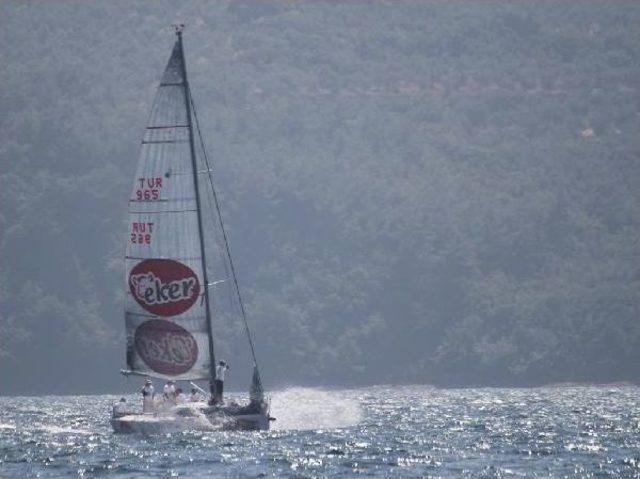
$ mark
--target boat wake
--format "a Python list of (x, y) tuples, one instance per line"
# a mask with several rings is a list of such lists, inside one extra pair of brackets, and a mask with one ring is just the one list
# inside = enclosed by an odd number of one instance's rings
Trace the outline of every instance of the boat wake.
[(360, 421), (362, 414), (359, 402), (356, 398), (347, 396), (344, 391), (338, 392), (312, 388), (293, 387), (283, 391), (273, 392), (271, 396), (271, 415), (278, 419), (272, 424), (273, 429), (284, 430), (332, 429), (353, 426)]

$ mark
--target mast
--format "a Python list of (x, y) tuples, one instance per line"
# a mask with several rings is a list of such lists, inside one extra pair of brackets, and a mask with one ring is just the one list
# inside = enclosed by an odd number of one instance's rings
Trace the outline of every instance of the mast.
[(212, 397), (215, 397), (215, 368), (216, 366), (212, 330), (212, 322), (210, 308), (209, 285), (207, 269), (201, 208), (198, 179), (198, 171), (197, 167), (191, 111), (190, 92), (186, 69), (186, 65), (182, 37), (183, 24), (175, 26), (182, 62), (182, 74), (184, 81), (184, 96), (189, 136), (189, 142), (196, 204), (199, 242), (201, 251), (202, 269), (204, 288), (205, 309), (209, 350), (210, 372), (209, 384)]

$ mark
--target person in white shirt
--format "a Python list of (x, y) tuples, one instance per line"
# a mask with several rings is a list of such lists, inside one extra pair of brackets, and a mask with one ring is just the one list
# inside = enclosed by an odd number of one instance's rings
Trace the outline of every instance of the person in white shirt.
[(176, 405), (176, 393), (175, 384), (173, 380), (169, 380), (165, 385), (163, 391), (163, 396), (165, 403)]
[(151, 380), (147, 379), (141, 391), (143, 398), (143, 413), (150, 413), (154, 412), (154, 398), (155, 394), (153, 385)]
[(224, 383), (226, 371), (230, 369), (225, 361), (221, 360), (216, 368), (216, 372), (215, 387), (216, 392), (215, 403), (223, 403), (223, 397)]
[(126, 398), (122, 397), (119, 402), (115, 403), (113, 407), (112, 414), (113, 418), (117, 418), (122, 417), (128, 414), (128, 410), (126, 402)]

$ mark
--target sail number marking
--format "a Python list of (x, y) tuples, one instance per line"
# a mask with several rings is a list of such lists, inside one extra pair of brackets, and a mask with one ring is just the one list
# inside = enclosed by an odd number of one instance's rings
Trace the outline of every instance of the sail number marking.
[(136, 244), (151, 244), (152, 236), (154, 228), (154, 222), (131, 222), (130, 242)]
[(137, 178), (138, 183), (135, 192), (136, 199), (140, 201), (151, 201), (160, 199), (160, 193), (163, 186), (162, 177), (143, 177), (141, 178)]

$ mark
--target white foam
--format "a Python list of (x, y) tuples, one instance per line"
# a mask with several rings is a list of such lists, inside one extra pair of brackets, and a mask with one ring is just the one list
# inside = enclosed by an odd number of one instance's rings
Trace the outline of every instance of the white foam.
[(16, 426), (12, 424), (10, 424), (0, 423), (0, 430), (5, 429), (11, 430), (15, 430), (16, 428)]
[(277, 419), (272, 425), (273, 428), (281, 430), (286, 429), (331, 429), (351, 426), (355, 425), (361, 420), (362, 414), (359, 402), (356, 398), (351, 397), (343, 391), (336, 392), (332, 391), (312, 388), (293, 387), (282, 391), (271, 393), (271, 415)]
[(37, 429), (39, 429), (48, 433), (55, 434), (93, 434), (93, 432), (89, 430), (66, 427), (61, 427), (53, 425), (42, 425)]

